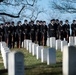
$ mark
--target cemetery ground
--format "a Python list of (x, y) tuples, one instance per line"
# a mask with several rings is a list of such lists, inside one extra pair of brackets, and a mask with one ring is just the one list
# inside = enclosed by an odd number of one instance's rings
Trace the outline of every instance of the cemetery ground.
[[(11, 51), (17, 50), (21, 51), (24, 55), (24, 59), (25, 69), (25, 75), (62, 75), (62, 55), (61, 51), (58, 51), (57, 49), (56, 54), (56, 64), (49, 65), (48, 66), (46, 62), (42, 63), (41, 62), (40, 58), (38, 61), (36, 58), (36, 56), (32, 56), (32, 54), (30, 54), (27, 50), (23, 48), (19, 49), (15, 48), (16, 49), (11, 49)], [(1, 52), (0, 54), (0, 75), (8, 75), (7, 71), (8, 73), (8, 71), (4, 69), (3, 63), (1, 55)], [(11, 60), (12, 60), (12, 59), (11, 58)]]

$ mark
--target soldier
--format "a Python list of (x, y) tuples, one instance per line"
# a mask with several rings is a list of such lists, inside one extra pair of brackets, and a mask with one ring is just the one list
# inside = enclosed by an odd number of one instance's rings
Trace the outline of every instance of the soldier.
[(76, 35), (76, 21), (75, 19), (75, 24), (74, 28), (75, 32), (75, 37)]
[(39, 21), (38, 31), (39, 29), (38, 34), (38, 44), (41, 45), (42, 41), (42, 25), (43, 25), (42, 21)]
[(28, 28), (28, 23), (27, 22), (29, 21), (25, 20), (24, 19), (23, 29), (24, 39), (27, 39), (28, 33), (27, 34)]
[(8, 47), (8, 24), (9, 23), (5, 22), (4, 31), (4, 40), (6, 43)]
[(75, 36), (76, 36), (76, 23), (74, 19), (73, 22), (71, 25), (72, 34), (70, 35)]
[(53, 18), (50, 22), (49, 26), (48, 24), (48, 29), (49, 37), (55, 37), (55, 25), (54, 27), (55, 22)]
[(4, 41), (4, 31), (3, 24), (0, 24), (0, 41)]
[(62, 40), (64, 39), (63, 34), (64, 36), (63, 25), (63, 21), (60, 21), (60, 25), (58, 27), (58, 36), (59, 34), (58, 38)]
[(66, 20), (64, 25), (63, 26), (64, 34), (64, 38), (69, 42), (70, 30), (70, 26), (68, 22), (68, 20)]
[(10, 22), (8, 22), (7, 27), (8, 31), (7, 29), (8, 39), (8, 47), (11, 48), (11, 37), (12, 39), (11, 34), (11, 29)]
[(43, 33), (43, 38), (42, 43), (43, 41), (43, 46), (46, 46), (47, 34), (47, 28), (46, 21), (43, 21), (42, 31)]
[(54, 25), (55, 31), (55, 35), (56, 39), (59, 39), (59, 30), (58, 32), (59, 28), (58, 30), (59, 22), (59, 20), (57, 18)]
[(31, 42), (35, 42), (35, 28), (34, 21), (31, 21), (30, 26), (30, 39), (33, 41)]
[(16, 28), (16, 32), (17, 44), (17, 48), (21, 48), (22, 40), (22, 36), (21, 38), (22, 34), (22, 30), (21, 27), (22, 29), (21, 25), (22, 25), (21, 21), (18, 21)]
[(15, 25), (13, 20), (11, 23), (11, 39), (12, 37), (11, 41), (11, 45), (13, 49), (15, 45), (15, 40), (16, 42), (15, 37), (15, 30), (16, 32), (15, 28), (16, 30)]
[(35, 39), (36, 43), (38, 43), (38, 39), (39, 27), (39, 20), (36, 21), (35, 30), (35, 34), (36, 38)]

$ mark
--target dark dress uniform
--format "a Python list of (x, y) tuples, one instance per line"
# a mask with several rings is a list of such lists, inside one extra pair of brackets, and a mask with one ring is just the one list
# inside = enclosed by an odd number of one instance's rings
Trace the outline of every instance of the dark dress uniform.
[(63, 34), (64, 36), (63, 25), (59, 25), (58, 28), (58, 39), (59, 39), (63, 40), (64, 38)]
[(39, 25), (38, 28), (39, 32), (38, 30), (38, 44), (41, 45), (42, 41), (42, 36), (43, 38), (42, 33), (43, 35), (42, 29), (42, 25)]
[(69, 42), (70, 30), (70, 25), (68, 24), (64, 24), (63, 26), (64, 34), (64, 38)]
[(55, 31), (55, 35), (56, 39), (59, 39), (59, 29), (58, 28), (60, 24), (59, 23), (55, 23), (54, 25)]
[(71, 26), (72, 34), (70, 35), (75, 36), (76, 36), (76, 24), (72, 23)]
[(27, 24), (23, 24), (22, 28), (23, 26), (23, 29), (24, 39), (28, 39), (28, 32), (27, 34), (28, 28), (28, 24), (26, 25)]
[(4, 41), (4, 29), (2, 25), (0, 28), (0, 41)]
[(47, 36), (47, 25), (43, 25), (42, 27), (43, 39), (43, 45), (46, 46)]
[(4, 40), (8, 46), (8, 26), (6, 24), (4, 27)]
[(54, 24), (49, 23), (51, 24), (48, 25), (48, 29), (49, 37), (55, 37), (55, 28)]
[(30, 39), (33, 41), (31, 42), (35, 42), (35, 25), (33, 24), (34, 25), (30, 25)]
[(15, 40), (16, 42), (15, 37), (15, 33), (16, 29), (14, 25), (12, 25), (11, 28), (11, 45), (13, 49), (15, 45)]
[(11, 38), (12, 40), (11, 33), (11, 26), (8, 26), (8, 47), (11, 48)]
[(17, 48), (21, 48), (22, 40), (22, 36), (21, 38), (22, 34), (22, 28), (21, 30), (22, 27), (18, 25), (16, 27), (16, 32), (17, 44)]

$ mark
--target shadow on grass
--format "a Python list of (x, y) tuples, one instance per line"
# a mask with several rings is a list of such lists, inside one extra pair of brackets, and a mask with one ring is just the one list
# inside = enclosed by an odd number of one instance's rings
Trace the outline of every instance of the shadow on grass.
[(8, 72), (8, 70), (6, 69), (0, 69), (0, 75), (1, 75)]

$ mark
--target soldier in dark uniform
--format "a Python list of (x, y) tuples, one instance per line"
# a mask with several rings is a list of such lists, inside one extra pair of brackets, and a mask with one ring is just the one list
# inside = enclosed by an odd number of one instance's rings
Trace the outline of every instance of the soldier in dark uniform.
[(42, 28), (43, 24), (41, 20), (39, 23), (39, 25), (38, 30), (39, 28), (38, 37), (38, 44), (41, 45), (42, 43), (42, 36), (43, 38), (42, 33)]
[(35, 28), (34, 21), (31, 21), (30, 28), (30, 39), (33, 41), (31, 42), (35, 42)]
[(58, 30), (59, 22), (59, 20), (57, 18), (54, 25), (55, 31), (55, 35), (56, 39), (59, 39), (59, 30), (58, 32), (59, 28)]
[(48, 29), (49, 37), (55, 37), (55, 25), (54, 27), (55, 21), (52, 19), (50, 22), (49, 26), (48, 24)]
[(76, 36), (76, 23), (74, 19), (73, 22), (71, 25), (72, 34), (70, 35), (75, 36)]
[(60, 25), (58, 27), (58, 38), (62, 40), (64, 39), (64, 35), (63, 37), (64, 33), (63, 28), (63, 21), (60, 21)]
[(4, 40), (6, 43), (8, 47), (8, 23), (6, 21), (4, 28)]
[(27, 35), (28, 36), (27, 30), (28, 32), (28, 25), (27, 20), (24, 20), (23, 29), (24, 39), (28, 39)]
[(15, 45), (15, 40), (16, 42), (15, 37), (15, 32), (16, 30), (15, 25), (13, 20), (11, 23), (11, 45), (13, 49)]
[(17, 48), (21, 48), (22, 42), (22, 36), (21, 38), (22, 34), (22, 29), (20, 28), (22, 28), (21, 24), (22, 26), (21, 21), (18, 21), (16, 28), (16, 32), (17, 44)]
[(46, 46), (47, 36), (47, 28), (46, 21), (43, 21), (42, 30), (43, 35), (42, 33), (43, 37), (42, 42), (43, 42), (43, 46)]
[(4, 31), (3, 24), (0, 24), (0, 41), (4, 41)]
[(38, 39), (39, 27), (39, 20), (36, 21), (35, 30), (35, 37), (36, 35), (35, 39), (36, 43), (38, 43)]
[(70, 26), (68, 22), (68, 20), (66, 20), (64, 26), (63, 25), (64, 34), (64, 38), (69, 42), (70, 30)]
[(8, 47), (11, 48), (11, 37), (12, 39), (11, 34), (11, 28), (10, 23), (9, 21), (7, 27), (8, 31), (7, 29), (8, 39)]

